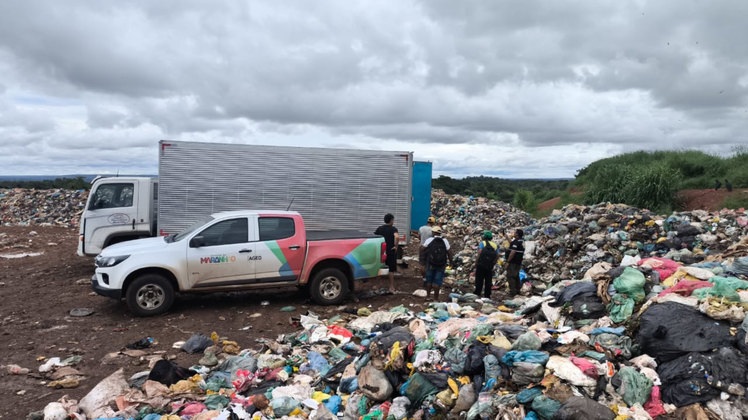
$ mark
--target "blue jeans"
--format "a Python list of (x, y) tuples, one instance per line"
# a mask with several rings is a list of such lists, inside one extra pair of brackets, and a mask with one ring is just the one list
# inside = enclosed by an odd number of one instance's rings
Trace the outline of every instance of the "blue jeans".
[(445, 276), (445, 270), (436, 270), (432, 269), (426, 271), (426, 284), (432, 284), (438, 286), (436, 287), (441, 287), (443, 283), (443, 280)]

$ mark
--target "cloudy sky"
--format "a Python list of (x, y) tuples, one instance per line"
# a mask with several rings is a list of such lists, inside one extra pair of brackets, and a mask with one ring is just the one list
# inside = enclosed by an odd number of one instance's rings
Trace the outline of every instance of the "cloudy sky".
[(414, 151), (418, 160), (433, 160), (436, 174), (518, 177), (572, 177), (577, 169), (599, 158), (632, 150), (696, 148), (726, 155), (735, 144), (748, 143), (748, 2), (739, 0), (455, 1), (448, 0), (334, 1), (225, 1), (221, 0), (61, 1), (7, 0), (0, 2), (0, 174), (157, 173), (157, 140), (164, 139)]

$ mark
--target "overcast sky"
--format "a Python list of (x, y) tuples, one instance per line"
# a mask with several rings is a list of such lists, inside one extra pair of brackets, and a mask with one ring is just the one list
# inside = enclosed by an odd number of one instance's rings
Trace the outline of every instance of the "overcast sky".
[(223, 1), (219, 0), (63, 1), (3, 0), (0, 4), (0, 174), (157, 173), (157, 140), (166, 139), (325, 147), (370, 148), (415, 152), (417, 160), (433, 160), (436, 174), (517, 177), (572, 177), (576, 170), (599, 158), (634, 150), (697, 148), (727, 155), (733, 146), (748, 141), (748, 1), (659, 0), (643, 1), (454, 1), (450, 0), (334, 1)]

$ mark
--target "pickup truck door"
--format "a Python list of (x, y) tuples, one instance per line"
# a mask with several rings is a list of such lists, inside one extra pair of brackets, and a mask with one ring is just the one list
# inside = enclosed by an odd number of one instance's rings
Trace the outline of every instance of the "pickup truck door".
[(306, 251), (306, 239), (304, 230), (297, 230), (294, 217), (284, 216), (259, 216), (258, 221), (258, 239), (256, 251), (257, 258), (256, 265), (256, 277), (258, 283), (287, 282), (297, 281), (301, 275)]
[(113, 179), (99, 182), (89, 198), (84, 221), (84, 235), (85, 253), (90, 254), (98, 254), (105, 247), (107, 238), (118, 234), (129, 235), (135, 233), (135, 224), (138, 214), (138, 204), (139, 198), (138, 189), (140, 185), (132, 180), (126, 181)]
[(187, 252), (187, 264), (190, 289), (196, 289), (247, 284), (254, 281), (255, 271), (255, 252), (256, 244), (249, 240), (254, 226), (247, 217), (237, 217), (216, 222), (195, 233), (191, 238), (202, 237), (203, 245), (198, 247), (188, 245)]

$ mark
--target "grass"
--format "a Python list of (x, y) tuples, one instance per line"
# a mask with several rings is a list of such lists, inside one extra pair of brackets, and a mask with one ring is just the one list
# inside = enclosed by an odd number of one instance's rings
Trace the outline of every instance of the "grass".
[(724, 208), (733, 209), (748, 208), (748, 194), (742, 193), (735, 193), (725, 198), (721, 204), (721, 207)]
[(574, 186), (585, 186), (584, 202), (588, 204), (603, 202), (623, 203), (659, 212), (666, 213), (677, 207), (676, 195), (679, 189), (700, 189), (713, 188), (717, 178), (724, 184), (728, 178), (735, 188), (748, 188), (748, 147), (735, 147), (731, 156), (723, 157), (694, 150), (664, 151), (647, 152), (641, 151), (619, 155), (594, 162), (578, 172), (574, 182)]

